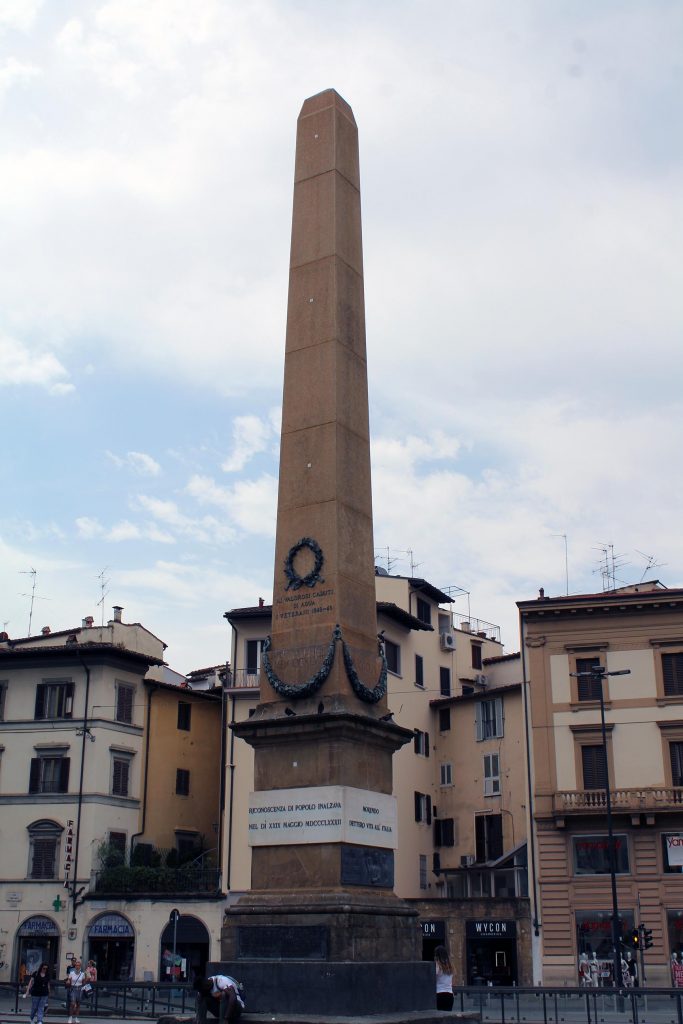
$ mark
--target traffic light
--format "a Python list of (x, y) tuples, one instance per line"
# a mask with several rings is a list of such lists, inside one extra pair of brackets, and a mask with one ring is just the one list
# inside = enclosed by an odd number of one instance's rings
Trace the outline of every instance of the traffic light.
[(631, 933), (631, 943), (632, 947), (636, 950), (640, 948), (640, 934), (638, 929), (633, 929)]
[(653, 936), (652, 938), (653, 933), (651, 929), (642, 926), (643, 949), (649, 949), (654, 945)]

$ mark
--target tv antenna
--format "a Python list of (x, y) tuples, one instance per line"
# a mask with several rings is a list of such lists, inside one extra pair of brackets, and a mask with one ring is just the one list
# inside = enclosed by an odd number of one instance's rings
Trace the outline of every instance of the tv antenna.
[(653, 555), (648, 555), (635, 548), (637, 554), (646, 560), (646, 565), (640, 580), (641, 584), (645, 579), (646, 575), (650, 572), (651, 569), (662, 567), (668, 563), (660, 563), (656, 561), (656, 557)]
[(97, 603), (97, 605), (101, 606), (101, 625), (104, 626), (104, 601), (109, 592), (107, 588), (109, 583), (111, 582), (111, 579), (106, 577), (105, 575), (109, 567), (104, 567), (100, 573), (96, 577), (100, 582), (100, 587), (101, 595), (100, 599)]
[(30, 599), (30, 608), (28, 628), (28, 636), (31, 636), (32, 621), (34, 602), (36, 599), (41, 600), (50, 600), (35, 594), (37, 579), (37, 571), (34, 567), (26, 571), (18, 571), (23, 575), (30, 575), (32, 578), (31, 593), (23, 593), (18, 596), (29, 597)]
[(598, 549), (603, 553), (597, 569), (593, 570), (594, 573), (601, 572), (603, 587), (603, 592), (617, 589), (617, 583), (624, 584), (624, 580), (617, 576), (617, 570), (621, 570), (628, 563), (622, 560), (624, 556), (623, 554), (615, 555), (613, 543), (605, 543), (600, 545)]
[(561, 538), (564, 540), (565, 554), (565, 567), (566, 589), (566, 595), (569, 596), (569, 587), (568, 564), (568, 540), (566, 532), (561, 534), (553, 534), (550, 536), (557, 538)]

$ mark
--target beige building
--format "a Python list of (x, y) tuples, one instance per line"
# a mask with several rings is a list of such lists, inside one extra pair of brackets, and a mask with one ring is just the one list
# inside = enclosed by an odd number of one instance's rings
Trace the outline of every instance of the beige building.
[[(216, 847), (220, 817), (220, 739), (221, 699), (163, 684), (174, 675), (163, 665), (164, 643), (139, 624), (122, 622), (122, 609), (115, 607), (112, 621), (100, 628), (88, 617), (79, 628), (15, 640), (0, 634), (0, 924), (0, 981), (16, 979), (22, 960), (29, 968), (44, 958), (60, 976), (68, 952), (96, 959), (101, 979), (155, 979), (218, 955), (222, 906)], [(172, 940), (168, 913), (177, 906), (182, 912), (176, 930), (177, 964), (167, 952)]]
[[(534, 974), (544, 984), (577, 984), (577, 960), (581, 953), (596, 956), (606, 979), (610, 971), (612, 907), (605, 797), (608, 776), (614, 820), (618, 909), (624, 939), (640, 924), (653, 931), (653, 948), (645, 953), (647, 983), (668, 986), (670, 954), (683, 952), (683, 840), (683, 720), (683, 589), (668, 590), (655, 582), (597, 594), (519, 601), (523, 645), (530, 699), (530, 743), (533, 754), (533, 797), (530, 803), (534, 850), (530, 883), (539, 933)], [(606, 669), (604, 691), (607, 743), (607, 761), (602, 744), (598, 683), (590, 674), (594, 666)]]
[[(412, 729), (415, 741), (394, 754), (394, 791), (398, 806), (399, 843), (395, 858), (395, 888), (398, 896), (415, 901), (420, 912), (426, 958), (431, 958), (434, 946), (444, 941), (454, 953), (458, 980), (530, 981), (531, 956), (528, 901), (526, 892), (526, 814), (520, 657), (503, 655), (499, 629), (491, 624), (452, 615), (450, 596), (420, 577), (390, 576), (377, 569), (376, 584), (378, 627), (383, 636), (389, 671), (388, 705), (397, 724)], [(230, 718), (245, 720), (257, 702), (261, 646), (270, 631), (271, 607), (261, 601), (258, 606), (233, 610), (225, 614), (232, 627)], [(250, 860), (246, 834), (247, 803), (253, 776), (253, 752), (242, 740), (234, 740), (231, 758), (232, 801), (228, 803), (227, 845), (231, 852), (230, 889), (238, 890), (250, 887)]]

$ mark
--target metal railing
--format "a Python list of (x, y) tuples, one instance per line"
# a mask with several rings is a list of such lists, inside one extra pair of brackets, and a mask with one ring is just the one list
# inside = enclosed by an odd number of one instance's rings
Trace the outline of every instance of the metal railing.
[(227, 685), (230, 688), (259, 688), (260, 672), (246, 669), (231, 669), (228, 676)]
[[(89, 997), (83, 996), (80, 1006), (80, 1017), (131, 1018), (154, 1018), (164, 1014), (194, 1014), (196, 995), (190, 984), (156, 983), (137, 983), (98, 981)], [(30, 996), (26, 999), (22, 998), (22, 989), (18, 983), (0, 983), (0, 1013), (22, 1014), (30, 1010)], [(62, 981), (52, 981), (46, 1017), (67, 1016), (67, 990)]]
[[(631, 789), (610, 789), (612, 809), (634, 811), (653, 809), (664, 810), (668, 808), (679, 810), (683, 804), (683, 787), (662, 786)], [(606, 790), (601, 789), (577, 791), (559, 791), (554, 796), (554, 811), (559, 812), (603, 812), (606, 807)]]
[(551, 988), (493, 987), (479, 986), (454, 988), (455, 1000), (453, 1010), (480, 1014), (482, 1022), (495, 1022), (499, 1024), (559, 1024), (564, 1021), (573, 1024), (617, 1024), (683, 1024), (683, 989), (659, 989), (639, 988), (619, 990), (603, 988)]

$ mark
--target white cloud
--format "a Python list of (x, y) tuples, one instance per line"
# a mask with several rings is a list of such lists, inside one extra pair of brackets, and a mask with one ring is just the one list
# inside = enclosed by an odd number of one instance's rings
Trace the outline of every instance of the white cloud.
[(213, 478), (195, 474), (188, 483), (186, 491), (201, 504), (215, 505), (227, 511), (235, 524), (248, 534), (258, 534), (270, 537), (274, 535), (276, 518), (277, 494), (277, 479), (269, 474), (262, 474), (257, 480), (242, 480), (229, 487), (223, 487), (217, 484)]
[(84, 539), (91, 539), (102, 536), (105, 532), (104, 529), (97, 519), (83, 516), (76, 519), (75, 523), (77, 530), (79, 536)]
[(26, 385), (40, 387), (56, 397), (74, 391), (74, 386), (66, 380), (68, 371), (51, 352), (31, 352), (24, 344), (0, 332), (0, 365), (3, 369), (0, 373), (0, 386)]
[(145, 453), (133, 451), (128, 452), (125, 456), (119, 456), (108, 450), (105, 453), (108, 459), (112, 462), (119, 468), (130, 467), (139, 475), (157, 476), (161, 474), (162, 470), (160, 464), (149, 455)]
[(27, 83), (40, 74), (40, 69), (33, 65), (18, 60), (15, 58), (11, 57), (0, 63), (0, 101), (5, 95), (14, 85)]
[(234, 540), (235, 532), (231, 525), (208, 515), (198, 518), (192, 518), (181, 511), (175, 502), (143, 495), (138, 495), (134, 503), (147, 512), (155, 519), (161, 522), (172, 535), (179, 536), (185, 536), (202, 543), (224, 544)]
[(242, 470), (254, 455), (267, 450), (269, 444), (272, 439), (272, 428), (271, 423), (253, 415), (235, 417), (233, 424), (233, 448), (231, 453), (223, 463), (221, 468), (227, 472), (237, 472)]
[(42, 7), (44, 0), (0, 0), (0, 31), (4, 28), (25, 32), (32, 28), (38, 13)]

